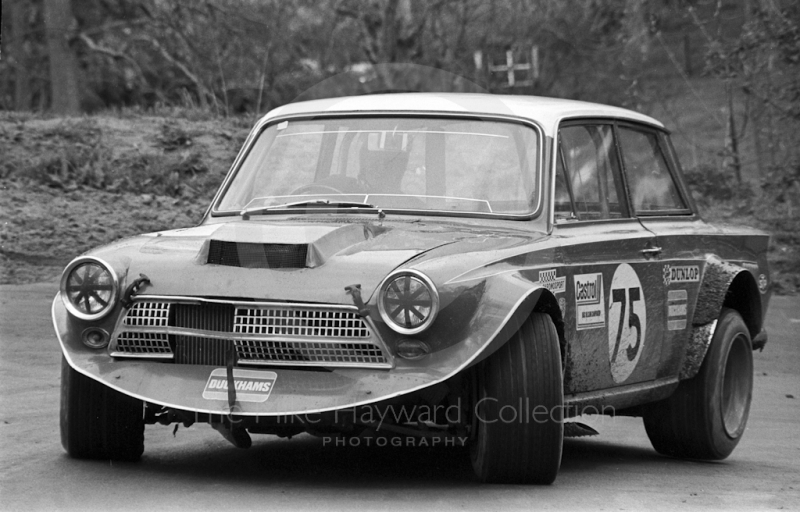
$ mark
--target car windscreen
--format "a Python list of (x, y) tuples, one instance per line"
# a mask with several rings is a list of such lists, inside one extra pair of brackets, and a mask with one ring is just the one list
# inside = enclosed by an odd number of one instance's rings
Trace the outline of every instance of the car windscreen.
[(281, 121), (270, 125), (259, 133), (214, 209), (219, 212), (261, 211), (265, 213), (299, 205), (356, 205), (393, 210), (458, 212), (514, 215), (524, 215), (536, 211), (539, 199), (539, 161), (540, 143), (537, 131), (528, 125), (512, 122), (470, 118), (419, 117), (339, 117)]

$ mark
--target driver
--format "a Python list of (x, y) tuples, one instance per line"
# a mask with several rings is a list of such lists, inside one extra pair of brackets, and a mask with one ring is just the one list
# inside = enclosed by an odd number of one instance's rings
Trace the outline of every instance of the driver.
[(389, 133), (370, 133), (362, 144), (359, 161), (360, 165), (359, 178), (367, 187), (370, 192), (386, 194), (402, 194), (401, 183), (408, 166), (409, 153), (404, 144), (404, 135), (393, 135)]

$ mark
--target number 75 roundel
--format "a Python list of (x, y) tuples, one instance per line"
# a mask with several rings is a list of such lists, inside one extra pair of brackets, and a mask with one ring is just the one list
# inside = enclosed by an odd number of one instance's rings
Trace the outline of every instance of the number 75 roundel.
[(613, 379), (616, 383), (622, 383), (630, 376), (637, 364), (643, 350), (647, 325), (645, 295), (638, 276), (633, 268), (628, 264), (620, 264), (615, 270), (608, 299), (608, 332), (610, 368)]

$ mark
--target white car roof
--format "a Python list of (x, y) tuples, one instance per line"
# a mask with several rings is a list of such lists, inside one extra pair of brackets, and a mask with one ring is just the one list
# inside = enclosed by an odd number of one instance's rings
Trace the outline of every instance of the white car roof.
[(458, 113), (469, 113), (493, 115), (505, 115), (526, 118), (534, 121), (541, 125), (547, 135), (553, 135), (559, 121), (566, 118), (589, 117), (607, 117), (635, 121), (663, 128), (663, 124), (648, 116), (627, 109), (594, 103), (564, 99), (532, 96), (454, 93), (396, 93), (331, 98), (286, 104), (271, 111), (262, 119), (262, 123), (278, 117), (323, 113), (393, 112)]

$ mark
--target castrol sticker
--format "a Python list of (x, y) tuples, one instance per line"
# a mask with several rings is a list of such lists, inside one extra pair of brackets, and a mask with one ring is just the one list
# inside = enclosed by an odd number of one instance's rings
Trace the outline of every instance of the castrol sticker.
[(642, 354), (646, 338), (647, 320), (645, 295), (636, 271), (628, 264), (619, 264), (616, 269), (612, 279), (608, 301), (608, 335), (610, 368), (614, 382), (622, 383), (632, 374)]
[(603, 277), (601, 273), (594, 273), (590, 274), (581, 274), (574, 277), (576, 312), (576, 328), (579, 330), (599, 328), (605, 327), (605, 314), (603, 282)]
[[(277, 373), (270, 371), (261, 371), (233, 369), (233, 377), (237, 401), (246, 402), (264, 402), (268, 399), (277, 378)], [(210, 400), (228, 400), (228, 386), (227, 369), (219, 368), (212, 371), (203, 392), (203, 398)]]

